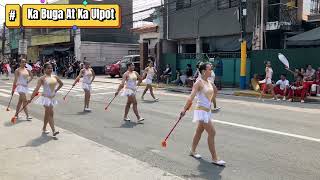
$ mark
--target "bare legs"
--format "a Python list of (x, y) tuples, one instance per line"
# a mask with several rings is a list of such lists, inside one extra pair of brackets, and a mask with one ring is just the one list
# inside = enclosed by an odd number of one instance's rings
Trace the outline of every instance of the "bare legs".
[(125, 107), (125, 111), (124, 118), (125, 119), (129, 118), (127, 117), (130, 109), (131, 104), (133, 104), (133, 110), (138, 120), (141, 118), (138, 111), (137, 105), (137, 101), (135, 96), (133, 94), (132, 96), (128, 96), (127, 103)]
[(199, 121), (198, 126), (196, 132), (193, 139), (192, 146), (192, 150), (191, 148), (192, 153), (194, 153), (196, 152), (196, 148), (201, 138), (201, 136), (204, 130), (208, 133), (207, 143), (208, 143), (209, 150), (211, 154), (213, 162), (218, 160), (215, 148), (215, 143), (214, 138), (216, 133), (213, 125), (210, 121), (209, 123), (200, 122)]
[(84, 105), (84, 109), (89, 108), (89, 104), (91, 95), (90, 91), (86, 90), (84, 90), (85, 94)]
[(54, 116), (53, 107), (51, 106), (49, 107), (45, 106), (45, 113), (44, 118), (43, 133), (44, 131), (45, 133), (48, 122), (54, 135), (54, 137), (56, 133), (60, 133), (56, 131), (55, 128), (53, 116)]
[(153, 88), (151, 84), (147, 84), (145, 89), (144, 90), (143, 95), (142, 93), (142, 98), (143, 100), (144, 96), (149, 89), (150, 91), (150, 93), (154, 100), (155, 99), (156, 99), (153, 92)]
[(27, 121), (29, 117), (27, 106), (26, 108), (26, 106), (28, 102), (27, 101), (26, 95), (23, 93), (19, 93), (19, 99), (16, 107), (16, 111), (15, 116), (18, 116), (18, 112), (20, 111), (21, 106), (25, 106), (24, 111), (27, 117)]

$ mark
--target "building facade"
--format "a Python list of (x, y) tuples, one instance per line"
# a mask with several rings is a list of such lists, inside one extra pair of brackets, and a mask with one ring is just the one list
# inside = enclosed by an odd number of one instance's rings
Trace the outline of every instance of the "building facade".
[[(31, 60), (50, 56), (54, 56), (63, 59), (72, 59), (76, 58), (76, 60), (82, 61), (85, 56), (99, 74), (103, 71), (105, 65), (111, 63), (132, 51), (138, 49), (137, 38), (131, 31), (133, 25), (132, 16), (132, 0), (101, 0), (99, 1), (90, 1), (89, 4), (110, 4), (114, 3), (120, 5), (122, 12), (122, 26), (118, 29), (87, 29), (83, 28), (77, 30), (52, 28), (44, 29), (32, 29), (30, 41), (30, 46), (28, 46), (28, 56)], [(53, 3), (57, 4), (82, 4), (83, 0), (60, 0)]]

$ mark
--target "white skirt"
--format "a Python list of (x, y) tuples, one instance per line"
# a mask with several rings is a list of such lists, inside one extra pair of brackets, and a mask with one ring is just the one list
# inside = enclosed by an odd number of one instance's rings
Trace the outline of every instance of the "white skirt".
[(152, 84), (152, 79), (146, 78), (147, 79), (143, 80), (144, 83), (148, 85), (151, 84)]
[(44, 105), (42, 106), (50, 107), (54, 106), (58, 104), (58, 101), (51, 98), (46, 97), (42, 96), (40, 96), (35, 102), (35, 104)]
[(125, 88), (121, 94), (121, 96), (132, 96), (136, 94), (136, 91), (134, 91), (131, 89), (129, 89)]
[(18, 93), (22, 93), (27, 94), (29, 91), (28, 87), (23, 86), (19, 85), (18, 85), (16, 89), (16, 90)]
[(83, 90), (90, 91), (90, 93), (92, 89), (91, 84), (83, 83), (82, 82), (82, 86)]
[(261, 81), (259, 81), (259, 84), (265, 83), (266, 84), (272, 84), (272, 83), (271, 79), (268, 78), (267, 80), (265, 79)]
[(207, 112), (203, 110), (194, 110), (193, 122), (198, 122), (200, 121), (206, 123), (210, 123), (208, 122), (213, 121), (212, 117), (212, 113), (211, 112)]

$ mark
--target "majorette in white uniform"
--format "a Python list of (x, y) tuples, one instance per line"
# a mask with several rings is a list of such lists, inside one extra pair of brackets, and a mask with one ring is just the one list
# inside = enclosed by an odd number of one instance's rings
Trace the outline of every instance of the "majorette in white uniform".
[(152, 84), (152, 81), (155, 74), (154, 68), (152, 67), (150, 68), (148, 68), (147, 77), (146, 75), (145, 83), (148, 84)]
[(48, 107), (53, 106), (58, 104), (57, 100), (53, 99), (55, 95), (55, 92), (57, 84), (58, 83), (56, 78), (53, 76), (49, 76), (51, 77), (45, 77), (43, 85), (43, 92), (41, 96), (34, 102), (37, 104), (39, 104)]
[(259, 81), (260, 85), (261, 83), (272, 84), (272, 79), (273, 71), (271, 67), (266, 67), (266, 71), (265, 69), (266, 73), (266, 79), (265, 79), (261, 81)]
[(202, 121), (205, 123), (207, 123), (212, 120), (211, 117), (212, 117), (211, 108), (211, 100), (214, 94), (213, 88), (211, 84), (211, 82), (207, 82), (205, 81), (201, 78), (200, 78), (196, 81), (202, 81), (203, 86), (201, 90), (197, 93), (196, 98), (197, 96), (197, 103), (194, 112), (193, 122)]
[(17, 85), (16, 90), (18, 93), (22, 93), (27, 94), (29, 89), (28, 88), (28, 81), (29, 73), (27, 72), (28, 73), (23, 73), (19, 72), (19, 76), (17, 80), (17, 84), (15, 85)]
[(128, 74), (128, 78), (125, 85), (124, 89), (121, 95), (122, 96), (130, 96), (135, 95), (137, 88), (137, 78), (138, 80), (136, 73), (134, 72), (132, 72)]
[(84, 69), (83, 79), (82, 83), (82, 87), (84, 90), (91, 91), (92, 89), (91, 84), (91, 80), (93, 75), (90, 69)]

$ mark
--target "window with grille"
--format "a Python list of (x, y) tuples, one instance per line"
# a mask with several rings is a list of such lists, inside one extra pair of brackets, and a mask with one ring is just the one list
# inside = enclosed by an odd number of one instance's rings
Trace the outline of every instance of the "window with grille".
[(191, 0), (177, 0), (176, 3), (176, 10), (187, 8), (191, 7)]
[(315, 14), (320, 14), (320, 0), (311, 0), (310, 14), (312, 15)]
[(239, 0), (217, 0), (217, 6), (219, 10), (224, 9), (232, 8), (234, 7), (238, 7), (239, 4)]

